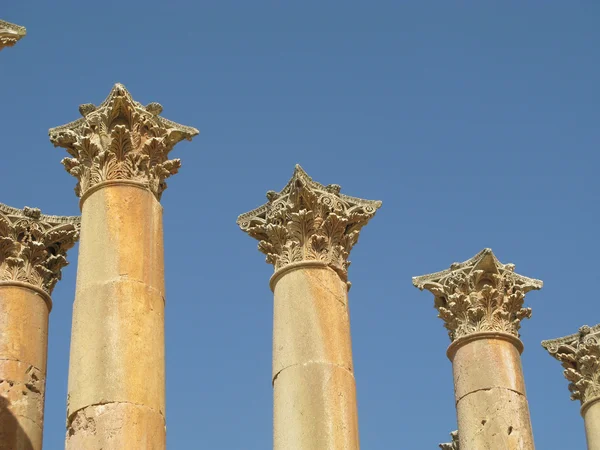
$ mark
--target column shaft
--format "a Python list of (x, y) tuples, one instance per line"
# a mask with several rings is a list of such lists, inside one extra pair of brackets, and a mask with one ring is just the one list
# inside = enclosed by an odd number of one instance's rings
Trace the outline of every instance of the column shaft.
[(347, 291), (347, 285), (332, 268), (301, 263), (295, 267), (288, 267), (274, 275), (274, 326), (273, 349), (274, 423), (274, 450), (321, 450), (325, 449), (348, 450), (359, 450), (359, 440), (355, 382), (353, 370)]
[(490, 332), (480, 335), (474, 334), (456, 341), (450, 347), (448, 353), (453, 365), (453, 370), (460, 446), (461, 450), (534, 450), (533, 437), (519, 350), (516, 345), (521, 345), (515, 336), (497, 337), (489, 336)]
[(163, 242), (162, 229), (162, 208), (152, 192), (135, 183), (118, 181), (98, 186), (82, 200), (82, 225), (76, 295), (73, 313), (73, 323), (70, 361), (66, 450), (131, 449), (152, 449), (161, 450), (165, 448), (164, 282)]
[(42, 441), (47, 352), (48, 322), (49, 309), (46, 297), (33, 289), (5, 284), (0, 286), (0, 450), (42, 450)]
[(589, 405), (584, 404), (583, 411), (583, 415), (585, 426), (587, 445), (587, 450), (600, 450), (600, 403), (597, 399), (591, 401)]

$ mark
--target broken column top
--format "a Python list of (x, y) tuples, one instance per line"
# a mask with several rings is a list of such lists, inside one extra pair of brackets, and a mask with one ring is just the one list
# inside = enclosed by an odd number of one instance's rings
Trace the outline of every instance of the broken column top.
[(0, 282), (17, 282), (26, 283), (38, 288), (50, 295), (55, 285), (61, 278), (61, 269), (68, 264), (65, 253), (79, 240), (80, 218), (73, 216), (53, 216), (41, 214), (39, 209), (26, 207), (21, 210), (0, 203)]
[(368, 223), (381, 205), (381, 201), (366, 200), (341, 194), (339, 185), (331, 184), (326, 186), (316, 182), (297, 164), (292, 177), (280, 192), (267, 191), (268, 203), (238, 217), (237, 222), (241, 229), (259, 241), (259, 250), (267, 255), (266, 261), (274, 265), (275, 271), (293, 263), (304, 261), (321, 261), (337, 272), (343, 280), (347, 282), (348, 257), (351, 250), (358, 240), (360, 229)]
[(185, 139), (190, 140), (199, 133), (197, 129), (175, 123), (160, 116), (163, 107), (158, 103), (151, 103), (145, 106), (134, 100), (123, 84), (116, 84), (104, 102), (97, 106), (90, 104), (80, 105), (79, 110), (83, 117), (67, 124), (49, 130), (50, 139), (54, 146), (64, 147), (73, 158), (63, 158), (62, 163), (68, 172), (77, 178), (76, 194), (81, 198), (90, 189), (105, 181), (126, 180), (137, 182), (147, 186), (159, 200), (166, 187), (165, 179), (177, 172), (181, 165), (179, 159), (168, 160), (168, 154), (178, 142)]
[(452, 264), (449, 269), (427, 275), (412, 278), (414, 286), (421, 290), (425, 289), (435, 294), (434, 305), (449, 332), (452, 341), (464, 336), (478, 332), (504, 332), (519, 337), (520, 320), (531, 317), (531, 308), (523, 308), (524, 295), (531, 290), (541, 289), (543, 282), (514, 273), (515, 264), (502, 264), (493, 253), (491, 249), (487, 248), (465, 262)]
[(542, 346), (555, 358), (563, 364), (565, 378), (570, 381), (569, 388), (572, 400), (580, 400), (582, 404), (592, 399), (600, 397), (600, 324), (591, 327), (586, 325), (581, 327), (577, 333), (560, 338), (542, 341)]
[(26, 31), (25, 27), (17, 25), (1, 20), (0, 21), (0, 51), (5, 47), (10, 47), (14, 45), (21, 39), (26, 35)]

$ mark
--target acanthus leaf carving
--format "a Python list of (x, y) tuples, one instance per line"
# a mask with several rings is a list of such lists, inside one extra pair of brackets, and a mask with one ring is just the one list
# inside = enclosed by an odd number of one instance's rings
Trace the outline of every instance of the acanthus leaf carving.
[(14, 45), (21, 39), (26, 35), (26, 30), (24, 27), (0, 20), (0, 50), (6, 47), (10, 47)]
[(600, 324), (591, 327), (582, 325), (578, 333), (560, 338), (543, 341), (542, 346), (555, 358), (562, 363), (565, 378), (570, 382), (569, 387), (572, 400), (580, 400), (582, 404), (592, 399), (600, 397)]
[(61, 269), (67, 265), (66, 252), (77, 242), (79, 235), (80, 221), (79, 217), (67, 217), (42, 215), (38, 209), (31, 208), (17, 209), (0, 204), (0, 281), (17, 281), (30, 284), (50, 294), (61, 276)]
[(348, 258), (352, 248), (357, 242), (361, 228), (374, 216), (382, 202), (360, 199), (340, 194), (340, 187), (336, 185), (325, 186), (313, 181), (300, 166), (296, 166), (293, 177), (281, 192), (267, 191), (268, 203), (239, 217), (237, 222), (241, 229), (259, 241), (258, 248), (266, 257), (267, 262), (274, 265), (275, 271), (299, 261), (321, 261), (337, 272), (343, 280), (347, 281)]
[(116, 84), (107, 98), (99, 107), (89, 104), (79, 106), (83, 118), (63, 126), (51, 129), (49, 133), (51, 142), (56, 146), (64, 147), (71, 156), (62, 160), (65, 169), (79, 181), (75, 189), (76, 194), (81, 197), (91, 188), (104, 181), (125, 180), (138, 182), (148, 187), (159, 200), (166, 187), (165, 179), (178, 172), (181, 164), (179, 159), (168, 159), (168, 154), (178, 142), (184, 139), (190, 140), (199, 133), (196, 129), (177, 124), (159, 116), (162, 109), (156, 102), (145, 107), (134, 100), (122, 84)]
[(452, 441), (448, 443), (445, 443), (439, 444), (440, 449), (443, 450), (460, 450), (458, 431), (454, 431), (450, 433)]
[(511, 334), (518, 338), (521, 320), (531, 316), (531, 309), (523, 307), (525, 295), (528, 291), (542, 288), (542, 281), (521, 276), (514, 272), (514, 264), (501, 264), (490, 249), (485, 249), (470, 260), (460, 263), (454, 263), (449, 270), (413, 278), (413, 284), (421, 290), (427, 289), (434, 294), (434, 305), (438, 312), (438, 317), (442, 319), (452, 341), (477, 332), (499, 332)]

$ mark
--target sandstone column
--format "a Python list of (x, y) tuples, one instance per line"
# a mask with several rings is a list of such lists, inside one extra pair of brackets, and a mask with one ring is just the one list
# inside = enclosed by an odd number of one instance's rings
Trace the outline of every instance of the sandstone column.
[(440, 449), (443, 450), (460, 450), (459, 440), (458, 435), (458, 431), (454, 431), (450, 433), (452, 441), (449, 443), (445, 443), (439, 444)]
[(26, 30), (24, 27), (20, 26), (1, 20), (0, 21), (0, 50), (6, 47), (10, 47), (14, 45), (22, 38), (26, 35)]
[(48, 329), (48, 317), (52, 304), (50, 296), (55, 285), (61, 277), (61, 269), (67, 265), (66, 251), (74, 245), (78, 237), (79, 218), (42, 215), (39, 209), (32, 208), (16, 209), (0, 204), (0, 450), (40, 450), (42, 446)]
[(435, 306), (448, 331), (452, 342), (446, 353), (453, 364), (453, 368), (460, 450), (500, 449), (507, 450), (533, 450), (534, 445), (520, 357), (523, 345), (519, 338), (520, 321), (531, 316), (531, 309), (522, 307), (527, 291), (543, 287), (541, 281), (524, 277), (514, 272), (514, 265), (500, 263), (490, 249), (485, 249), (467, 262), (453, 264), (449, 270), (413, 278), (413, 284), (420, 289), (427, 289), (435, 295)]
[(268, 191), (268, 203), (239, 217), (237, 222), (241, 229), (259, 241), (259, 250), (267, 255), (266, 261), (274, 265), (275, 271), (269, 283), (274, 294), (273, 366), (272, 381), (274, 389), (274, 450), (288, 450), (359, 449), (355, 383), (353, 368), (347, 291), (349, 286), (347, 279), (348, 256), (352, 247), (357, 242), (360, 230), (373, 217), (382, 202), (364, 200), (340, 194), (340, 185), (324, 186), (314, 181), (297, 165), (293, 177), (281, 192)]
[(543, 341), (542, 345), (551, 355), (562, 363), (565, 378), (570, 381), (569, 388), (572, 400), (581, 400), (581, 414), (584, 419), (588, 450), (600, 450), (600, 324), (591, 327), (587, 326), (581, 327), (578, 333), (560, 338)]
[(79, 180), (76, 189), (82, 211), (81, 239), (73, 320), (68, 389), (66, 449), (70, 450), (147, 449), (165, 449), (164, 284), (163, 259), (162, 211), (159, 199), (166, 186), (165, 179), (176, 172), (180, 166), (179, 159), (169, 160), (167, 155), (180, 140), (193, 138), (199, 131), (169, 121), (159, 116), (163, 108), (155, 102), (144, 107), (133, 99), (124, 86), (117, 84), (103, 103), (97, 107), (88, 103), (79, 107), (83, 118), (49, 131), (53, 145), (64, 147), (72, 157), (61, 161), (67, 170)]

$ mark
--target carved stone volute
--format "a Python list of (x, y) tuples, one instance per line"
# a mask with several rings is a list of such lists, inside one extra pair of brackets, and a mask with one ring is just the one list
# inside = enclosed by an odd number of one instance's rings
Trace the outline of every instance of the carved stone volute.
[(298, 164), (292, 178), (281, 192), (267, 191), (268, 202), (259, 208), (239, 216), (237, 222), (241, 229), (259, 241), (258, 249), (267, 255), (266, 261), (274, 265), (275, 271), (290, 264), (303, 261), (320, 261), (335, 270), (343, 280), (347, 282), (348, 257), (351, 250), (358, 240), (360, 231), (375, 214), (382, 202), (360, 199), (340, 194), (340, 186), (334, 184), (325, 186), (313, 181)]
[(542, 346), (555, 358), (563, 364), (565, 378), (570, 382), (569, 387), (572, 400), (580, 400), (582, 404), (592, 399), (600, 397), (600, 324), (591, 327), (585, 326), (580, 328), (578, 333), (560, 338), (543, 341)]
[(4, 21), (0, 20), (0, 50), (6, 47), (10, 47), (14, 45), (22, 38), (26, 35), (26, 30), (24, 27), (20, 26)]
[(26, 207), (22, 210), (12, 208), (0, 203), (0, 282), (20, 282), (29, 284), (42, 290), (50, 295), (56, 283), (61, 277), (61, 269), (67, 265), (66, 252), (77, 242), (79, 235), (80, 221), (79, 217), (67, 217), (42, 215), (39, 209)]
[(506, 333), (519, 337), (520, 320), (531, 317), (531, 309), (523, 307), (525, 294), (531, 290), (539, 289), (544, 285), (541, 281), (519, 275), (514, 272), (514, 264), (501, 264), (490, 249), (485, 249), (474, 257), (462, 263), (454, 263), (449, 270), (413, 278), (413, 284), (421, 290), (426, 289), (435, 294), (434, 305), (438, 312), (438, 317), (444, 321), (452, 341), (477, 332), (499, 332)]
[(56, 146), (64, 147), (72, 158), (63, 158), (62, 163), (68, 172), (77, 178), (76, 194), (81, 197), (91, 188), (105, 181), (124, 180), (138, 182), (148, 187), (159, 200), (166, 187), (165, 179), (176, 173), (181, 165), (179, 159), (168, 159), (168, 154), (178, 142), (184, 139), (190, 140), (198, 134), (198, 130), (172, 122), (159, 116), (163, 107), (157, 103), (151, 103), (145, 107), (134, 100), (123, 85), (116, 84), (105, 101), (98, 107), (91, 104), (81, 105), (79, 109), (83, 118), (49, 131), (51, 142)]

